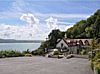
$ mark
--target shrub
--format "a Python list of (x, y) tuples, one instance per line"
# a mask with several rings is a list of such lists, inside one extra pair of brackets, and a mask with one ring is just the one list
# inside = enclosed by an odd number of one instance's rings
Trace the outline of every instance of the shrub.
[(94, 61), (98, 61), (96, 60), (100, 59), (100, 52), (95, 54), (97, 55), (93, 58)]
[(90, 60), (92, 60), (91, 65), (92, 69), (96, 68), (95, 69), (96, 73), (99, 74), (100, 74), (100, 52), (96, 53), (95, 57), (92, 59)]
[(96, 70), (98, 74), (100, 74), (100, 65), (99, 63), (96, 67)]
[(53, 55), (60, 55), (63, 54), (59, 51), (54, 51)]
[(22, 52), (24, 54), (26, 54), (31, 53), (28, 48), (27, 50)]
[(3, 56), (3, 52), (1, 50), (0, 52), (0, 58), (4, 57)]
[(22, 53), (18, 51), (15, 53), (16, 57), (23, 56), (24, 56), (24, 53)]
[(24, 56), (24, 54), (18, 51), (10, 50), (5, 50), (3, 51), (4, 50), (0, 51), (0, 58), (7, 57), (15, 57)]
[(92, 61), (91, 63), (91, 65), (92, 71), (94, 69), (94, 65)]
[(33, 56), (34, 55), (38, 55), (43, 56), (45, 53), (43, 49), (38, 49), (36, 50), (31, 52)]
[(32, 54), (25, 54), (26, 57), (32, 57)]
[(81, 55), (85, 55), (86, 54), (86, 50), (83, 49), (81, 52)]
[(34, 55), (38, 55), (37, 51), (36, 50), (31, 52), (33, 56)]
[(96, 74), (100, 74), (100, 62), (94, 62), (94, 66), (95, 68)]

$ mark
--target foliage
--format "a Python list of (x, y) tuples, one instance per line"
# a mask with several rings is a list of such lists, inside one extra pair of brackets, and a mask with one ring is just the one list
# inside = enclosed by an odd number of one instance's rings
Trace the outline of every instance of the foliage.
[(25, 54), (26, 57), (32, 57), (32, 54), (26, 53), (28, 54)]
[[(70, 28), (66, 31), (68, 38), (88, 38), (91, 39), (89, 38), (93, 39), (91, 44), (91, 48), (89, 48), (93, 51), (95, 49), (100, 49), (100, 9), (98, 10), (91, 16), (85, 20), (82, 20), (78, 22), (72, 27)], [(97, 55), (93, 55), (95, 56), (91, 59), (92, 63), (91, 61), (91, 67), (94, 68), (94, 66), (98, 74), (100, 73), (100, 52), (98, 53), (94, 53)], [(84, 50), (80, 53), (82, 54), (86, 54), (87, 52), (87, 50)]]
[(52, 55), (60, 55), (63, 54), (59, 51), (54, 51), (54, 54)]
[(93, 49), (91, 50), (98, 48), (96, 49), (100, 49), (100, 39), (98, 38), (96, 39), (94, 38), (91, 43), (91, 48), (89, 49)]
[(44, 49), (38, 49), (34, 51), (32, 51), (32, 55), (38, 55), (43, 56), (45, 54)]
[(28, 48), (27, 50), (22, 52), (24, 54), (30, 54), (31, 53)]
[(82, 49), (81, 54), (82, 55), (86, 55), (86, 50)]
[(90, 38), (95, 40), (93, 41), (92, 42), (91, 49), (100, 48), (100, 38), (99, 40), (100, 36), (100, 9), (98, 9), (95, 13), (85, 20), (82, 20), (76, 23), (73, 27), (69, 28), (66, 32), (62, 32), (58, 29), (52, 30), (52, 31), (48, 36), (48, 40), (47, 40), (41, 44), (41, 46), (37, 49), (39, 50), (34, 51), (33, 55), (34, 54), (41, 54), (42, 53), (43, 54), (44, 53), (44, 49), (46, 48), (50, 48), (51, 47), (55, 48), (57, 43), (57, 39), (59, 39), (63, 38), (65, 33), (67, 34), (67, 38)]
[(96, 65), (95, 68), (97, 74), (100, 74), (100, 63)]
[(45, 54), (44, 49), (52, 47), (53, 48), (55, 48), (56, 47), (57, 39), (60, 39), (64, 37), (65, 32), (62, 32), (58, 29), (54, 29), (56, 30), (52, 30), (52, 31), (48, 36), (48, 40), (46, 40), (46, 41), (41, 43), (41, 45), (37, 50), (33, 51), (32, 52), (33, 55), (41, 55)]
[(4, 50), (0, 51), (0, 58), (7, 57), (15, 57), (24, 56), (24, 54), (18, 51), (10, 50), (5, 50), (3, 51)]
[[(92, 69), (94, 69), (96, 71), (97, 74), (99, 74), (100, 73), (100, 52), (96, 53), (96, 56), (93, 58), (93, 60), (91, 61), (91, 67), (92, 67)], [(95, 68), (95, 69), (94, 69)]]
[(62, 32), (58, 29), (54, 30), (52, 30), (52, 32), (48, 35), (49, 41), (48, 39), (49, 45), (50, 46), (54, 46), (55, 47), (56, 42), (57, 44), (57, 39), (60, 39), (64, 37), (64, 32)]
[(93, 59), (94, 61), (98, 61), (96, 60), (100, 59), (100, 53), (99, 51)]
[(85, 20), (82, 20), (76, 23), (74, 26), (70, 28), (66, 31), (68, 38), (100, 38), (100, 9), (98, 10), (94, 13), (95, 14), (91, 16)]

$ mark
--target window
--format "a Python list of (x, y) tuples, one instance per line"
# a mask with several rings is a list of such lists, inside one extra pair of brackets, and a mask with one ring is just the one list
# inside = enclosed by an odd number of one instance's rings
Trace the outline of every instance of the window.
[(88, 40), (86, 40), (84, 41), (85, 45), (89, 45), (89, 44)]
[(61, 43), (61, 49), (63, 47), (63, 43)]

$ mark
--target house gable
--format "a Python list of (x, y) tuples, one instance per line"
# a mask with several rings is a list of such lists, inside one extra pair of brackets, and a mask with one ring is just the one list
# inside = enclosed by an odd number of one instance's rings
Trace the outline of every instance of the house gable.
[(57, 43), (56, 47), (58, 48), (62, 48), (66, 47), (67, 48), (68, 47), (67, 42), (63, 39), (61, 40), (59, 40), (61, 41)]

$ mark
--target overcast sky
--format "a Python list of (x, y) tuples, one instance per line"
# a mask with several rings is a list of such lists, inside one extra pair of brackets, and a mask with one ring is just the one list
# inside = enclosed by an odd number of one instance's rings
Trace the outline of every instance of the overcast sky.
[(91, 15), (98, 9), (100, 9), (100, 0), (0, 0), (0, 38), (9, 39), (24, 39), (29, 40), (27, 39), (37, 40), (41, 40), (46, 38), (49, 33), (50, 33), (52, 29), (60, 29), (61, 31), (65, 31), (70, 27), (74, 25), (74, 24), (80, 20), (81, 20), (85, 19)]

